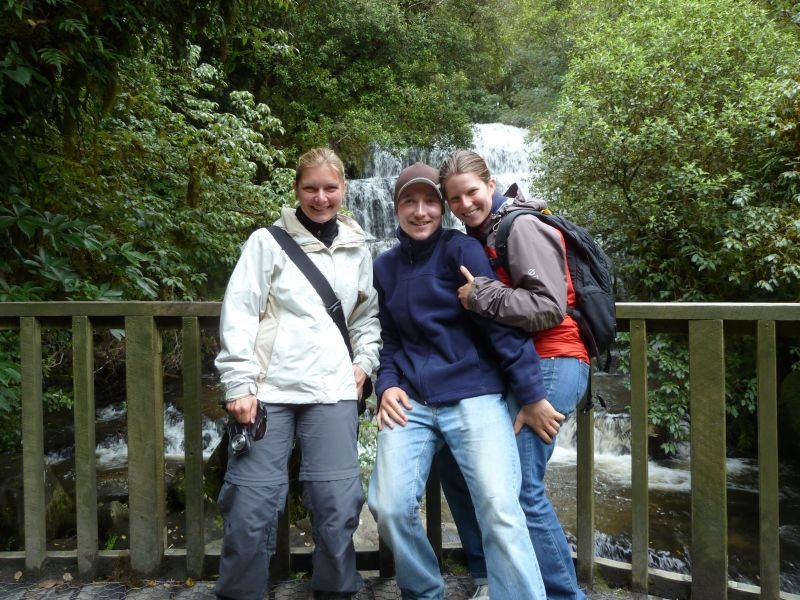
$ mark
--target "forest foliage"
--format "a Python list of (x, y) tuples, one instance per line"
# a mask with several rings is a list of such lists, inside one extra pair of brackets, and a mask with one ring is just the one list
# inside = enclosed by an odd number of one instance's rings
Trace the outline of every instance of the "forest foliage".
[[(604, 14), (582, 24), (575, 36), (557, 105), (540, 134), (545, 149), (537, 158), (537, 189), (558, 209), (588, 223), (615, 260), (621, 297), (631, 301), (800, 302), (800, 95), (800, 9), (734, 0), (650, 0), (620, 4), (613, 19)], [(650, 422), (668, 432), (665, 449), (675, 451), (675, 441), (685, 440), (689, 398), (686, 340), (650, 335), (652, 357)], [(732, 442), (752, 450), (756, 401), (754, 339), (731, 338), (727, 347), (727, 390)], [(781, 375), (797, 361), (790, 348), (781, 348)], [(796, 399), (781, 410), (800, 412)]]
[[(470, 123), (500, 121), (532, 128), (543, 140), (536, 188), (558, 209), (591, 226), (617, 261), (620, 300), (800, 301), (800, 233), (800, 8), (787, 0), (611, 0), (505, 0), (201, 0), (96, 2), (92, 0), (0, 0), (0, 301), (51, 300), (218, 300), (242, 241), (253, 228), (273, 221), (281, 204), (291, 201), (292, 163), (299, 153), (314, 145), (331, 145), (345, 160), (349, 175), (356, 177), (373, 143), (389, 148), (469, 145)], [(16, 341), (6, 332), (0, 343), (0, 447), (16, 443), (19, 372)], [(684, 409), (665, 395), (652, 410), (666, 422)], [(743, 390), (732, 410), (750, 414), (752, 395)], [(664, 381), (686, 381), (664, 358)], [(47, 396), (53, 407), (69, 402), (55, 387)]]

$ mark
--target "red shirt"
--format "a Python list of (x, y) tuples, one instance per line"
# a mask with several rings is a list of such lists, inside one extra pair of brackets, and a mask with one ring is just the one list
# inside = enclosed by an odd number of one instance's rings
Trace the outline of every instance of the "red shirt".
[[(575, 357), (587, 363), (591, 362), (583, 341), (581, 340), (577, 323), (568, 313), (560, 324), (552, 328), (532, 333), (535, 348), (541, 358), (566, 357)], [(496, 259), (497, 255), (495, 247), (486, 247), (486, 252), (492, 263), (499, 280), (509, 287), (513, 287), (510, 275), (506, 269)], [(565, 264), (567, 283), (567, 306), (572, 309), (575, 305), (575, 294), (569, 270)], [(566, 264), (566, 248), (563, 235), (559, 232), (564, 250), (564, 259)]]

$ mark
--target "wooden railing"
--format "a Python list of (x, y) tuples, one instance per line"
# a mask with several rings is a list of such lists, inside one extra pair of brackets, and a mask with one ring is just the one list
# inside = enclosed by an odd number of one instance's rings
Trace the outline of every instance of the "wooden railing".
[[(25, 549), (21, 552), (0, 552), (0, 568), (23, 568), (35, 574), (49, 564), (60, 563), (91, 577), (108, 562), (126, 561), (132, 571), (147, 575), (175, 572), (196, 578), (215, 572), (218, 556), (207, 555), (203, 527), (204, 521), (201, 392), (201, 329), (217, 331), (219, 303), (108, 302), (68, 302), (64, 303), (0, 303), (0, 329), (19, 329), (22, 378), (22, 417)], [(779, 591), (778, 480), (776, 338), (800, 335), (800, 304), (621, 304), (616, 307), (620, 330), (630, 332), (631, 396), (632, 560), (630, 564), (594, 557), (594, 432), (592, 412), (578, 414), (577, 516), (577, 572), (580, 580), (590, 584), (598, 571), (609, 582), (629, 587), (633, 592), (684, 598), (800, 598)], [(692, 577), (648, 567), (649, 518), (647, 437), (648, 333), (664, 331), (688, 334), (690, 358), (691, 524)], [(725, 409), (725, 333), (752, 333), (757, 338), (759, 495), (760, 499), (760, 548), (760, 588), (728, 581), (727, 548)], [(95, 455), (94, 330), (113, 327), (125, 329), (127, 399), (130, 550), (108, 551), (99, 549)], [(73, 345), (77, 551), (46, 550), (42, 388), (42, 330), (49, 328), (71, 328)], [(185, 549), (166, 549), (161, 331), (174, 328), (181, 330), (185, 432), (186, 518)], [(288, 540), (288, 519), (284, 518), (272, 570), (278, 576), (309, 568), (308, 553), (292, 553)], [(437, 552), (442, 555), (439, 482), (430, 481), (427, 496), (428, 532)], [(358, 554), (358, 568), (391, 574), (390, 556), (384, 547)]]

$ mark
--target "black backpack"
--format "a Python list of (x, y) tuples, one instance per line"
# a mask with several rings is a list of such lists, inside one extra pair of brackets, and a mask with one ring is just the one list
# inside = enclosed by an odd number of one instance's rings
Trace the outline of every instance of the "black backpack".
[(517, 217), (526, 214), (533, 215), (545, 223), (559, 230), (564, 236), (568, 265), (576, 297), (575, 307), (567, 312), (577, 321), (581, 337), (590, 355), (596, 358), (599, 367), (601, 355), (606, 355), (605, 370), (610, 366), (610, 348), (615, 340), (617, 329), (616, 325), (612, 262), (586, 230), (562, 216), (545, 213), (537, 210), (520, 208), (510, 211), (501, 219), (496, 231), (495, 247), (498, 261), (508, 271), (508, 257), (507, 240), (512, 224)]

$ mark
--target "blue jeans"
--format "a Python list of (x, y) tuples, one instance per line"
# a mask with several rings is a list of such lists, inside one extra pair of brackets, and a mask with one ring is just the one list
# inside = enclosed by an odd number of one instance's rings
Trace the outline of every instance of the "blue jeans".
[[(579, 588), (569, 546), (555, 511), (547, 496), (544, 481), (546, 467), (556, 443), (547, 444), (526, 426), (516, 437), (522, 471), (522, 483), (520, 503), (525, 513), (529, 532), (541, 571), (548, 600), (585, 600), (585, 595)], [(443, 489), (458, 529), (467, 562), (474, 579), (480, 584), (486, 577), (487, 567), (481, 542), (479, 525), (470, 495), (452, 457), (445, 448), (437, 457)], [(589, 375), (589, 365), (576, 358), (542, 358), (541, 364), (548, 400), (557, 410), (566, 416), (575, 411), (577, 404), (585, 394)], [(508, 409), (513, 420), (520, 409), (514, 396), (508, 396)]]
[(506, 404), (500, 394), (493, 394), (464, 399), (454, 404), (427, 406), (412, 400), (413, 409), (407, 412), (407, 426), (384, 427), (379, 433), (377, 456), (369, 487), (368, 504), (377, 521), (379, 535), (393, 550), (397, 583), (404, 599), (437, 600), (443, 599), (445, 588), (436, 557), (426, 536), (419, 513), (419, 507), (434, 456), (443, 445), (447, 444), (471, 491), (475, 507), (490, 575), (489, 584), (493, 600), (545, 600), (545, 595), (540, 573), (518, 498), (521, 479), (512, 426)]

